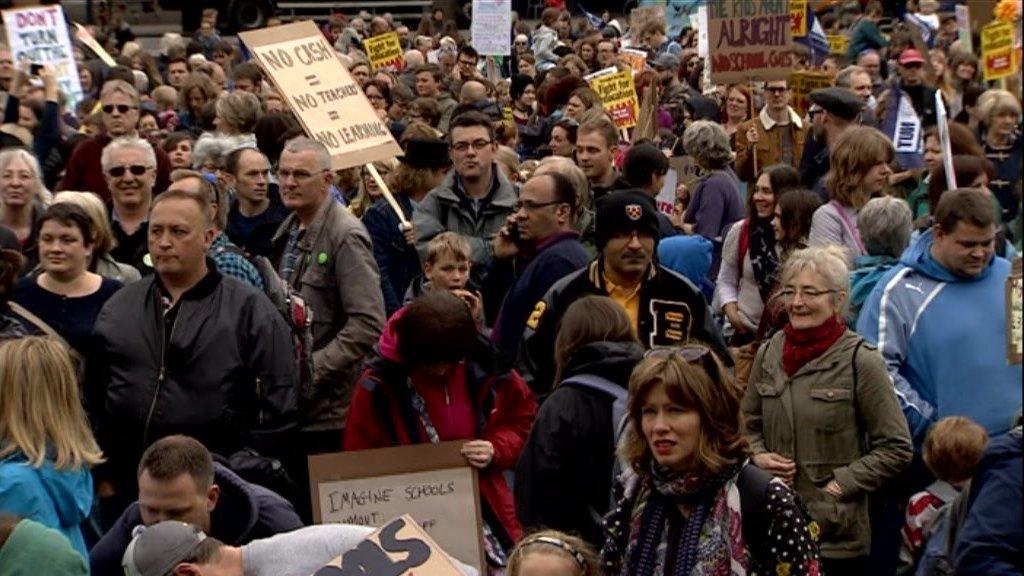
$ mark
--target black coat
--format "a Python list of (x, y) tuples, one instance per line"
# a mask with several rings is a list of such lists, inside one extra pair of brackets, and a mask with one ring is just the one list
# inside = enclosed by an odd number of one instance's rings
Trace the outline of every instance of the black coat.
[[(604, 544), (604, 535), (596, 517), (608, 512), (612, 485), (611, 478), (614, 453), (614, 426), (612, 420), (613, 398), (605, 393), (570, 385), (557, 387), (539, 409), (532, 431), (518, 461), (514, 486), (517, 515), (525, 529), (542, 526), (580, 535), (597, 549)], [(565, 377), (587, 374), (598, 375), (627, 388), (632, 370), (642, 357), (644, 349), (636, 343), (598, 342), (583, 346), (572, 356), (565, 370)]]
[(246, 446), (273, 456), (283, 454), (297, 425), (298, 381), (290, 330), (267, 296), (235, 279), (222, 276), (208, 259), (209, 272), (198, 284), (181, 296), (173, 326), (165, 329), (158, 276), (149, 276), (120, 290), (106, 302), (96, 321), (87, 370), (85, 393), (90, 416), (108, 462), (97, 469), (98, 477), (113, 481), (123, 497), (136, 494), (135, 468), (145, 448), (153, 441), (172, 434), (189, 434), (216, 453), (229, 455)]

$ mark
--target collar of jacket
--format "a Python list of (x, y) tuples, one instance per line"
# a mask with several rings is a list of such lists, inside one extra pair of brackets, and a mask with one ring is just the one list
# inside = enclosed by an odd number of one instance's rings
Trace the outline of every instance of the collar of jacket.
[[(770, 131), (775, 127), (776, 123), (774, 119), (772, 119), (768, 111), (768, 106), (764, 106), (759, 115), (760, 122), (766, 131)], [(803, 128), (802, 120), (798, 114), (792, 108), (787, 106), (787, 111), (790, 118), (790, 123), (794, 125), (798, 130)]]
[[(332, 195), (328, 194), (322, 203), (298, 245), (301, 250), (310, 251), (314, 241), (319, 234), (325, 222), (334, 209), (337, 204)], [(293, 227), (299, 224), (296, 212), (291, 212), (282, 222), (273, 236), (271, 242), (275, 246), (290, 232)]]
[[(219, 284), (223, 276), (218, 270), (214, 261), (208, 255), (206, 258), (207, 274), (194, 285), (183, 293), (178, 302), (185, 300), (200, 300), (210, 295)], [(163, 284), (161, 279), (159, 273), (153, 274), (154, 281), (154, 285), (161, 295), (167, 295), (167, 290)]]
[[(605, 281), (603, 270), (603, 257), (599, 256), (596, 260), (591, 263), (588, 268), (588, 278), (591, 283), (595, 287), (602, 293), (606, 292)], [(654, 262), (650, 262), (641, 284), (651, 281), (657, 276), (658, 270), (658, 265)]]
[[(492, 180), (489, 193), (486, 199), (487, 205), (510, 209), (514, 209), (517, 195), (514, 187), (495, 162), (491, 164)], [(464, 202), (469, 203), (470, 201), (463, 188), (461, 178), (453, 168), (446, 176), (444, 181), (437, 191), (437, 197), (453, 203), (460, 204)]]

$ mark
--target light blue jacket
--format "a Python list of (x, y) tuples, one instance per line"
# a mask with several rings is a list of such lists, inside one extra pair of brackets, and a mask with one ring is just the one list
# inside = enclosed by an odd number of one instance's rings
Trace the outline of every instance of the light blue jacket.
[(53, 461), (48, 458), (40, 468), (32, 467), (21, 453), (17, 452), (0, 460), (0, 511), (36, 521), (48, 527), (62, 532), (68, 539), (74, 549), (88, 562), (88, 554), (80, 527), (91, 511), (93, 495), (93, 481), (90, 471), (86, 468), (67, 470), (58, 470), (53, 467)]
[(1005, 434), (1022, 405), (1021, 366), (1006, 363), (1004, 283), (1011, 270), (1010, 262), (996, 256), (980, 275), (972, 278), (957, 277), (931, 256), (932, 234), (930, 229), (908, 248), (897, 265), (882, 278), (864, 304), (858, 320), (858, 332), (868, 341), (876, 343), (886, 362), (917, 447), (921, 445), (930, 424), (945, 416), (962, 415), (977, 421), (992, 435)]

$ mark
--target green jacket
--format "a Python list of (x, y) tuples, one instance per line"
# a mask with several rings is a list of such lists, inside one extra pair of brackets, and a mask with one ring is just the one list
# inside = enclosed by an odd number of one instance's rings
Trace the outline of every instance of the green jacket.
[[(908, 426), (900, 408), (883, 359), (874, 346), (862, 341), (856, 333), (848, 330), (831, 348), (804, 366), (790, 379), (782, 367), (783, 332), (779, 332), (760, 348), (755, 358), (742, 406), (745, 418), (746, 434), (753, 454), (773, 452), (794, 460), (798, 466), (793, 487), (800, 496), (809, 514), (821, 529), (819, 543), (822, 558), (848, 558), (867, 555), (870, 548), (870, 525), (868, 517), (868, 496), (909, 465), (913, 452)], [(834, 478), (845, 495), (838, 501), (823, 490)], [(856, 367), (852, 364), (856, 348)]]

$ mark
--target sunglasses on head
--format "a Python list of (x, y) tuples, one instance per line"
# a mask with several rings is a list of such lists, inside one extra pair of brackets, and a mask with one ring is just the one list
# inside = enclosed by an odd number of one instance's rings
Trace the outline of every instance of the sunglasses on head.
[(111, 114), (115, 110), (121, 114), (127, 114), (131, 110), (138, 108), (135, 106), (121, 104), (119, 105), (106, 105), (102, 106), (102, 111), (107, 114)]
[(117, 178), (124, 176), (126, 172), (131, 172), (132, 175), (137, 176), (143, 176), (149, 169), (149, 167), (142, 165), (132, 165), (130, 166), (118, 166), (110, 169), (107, 173), (111, 176)]
[(644, 355), (645, 358), (658, 357), (669, 357), (677, 354), (683, 358), (687, 363), (695, 363), (711, 353), (711, 349), (702, 344), (686, 344), (680, 347), (658, 347), (648, 350)]

